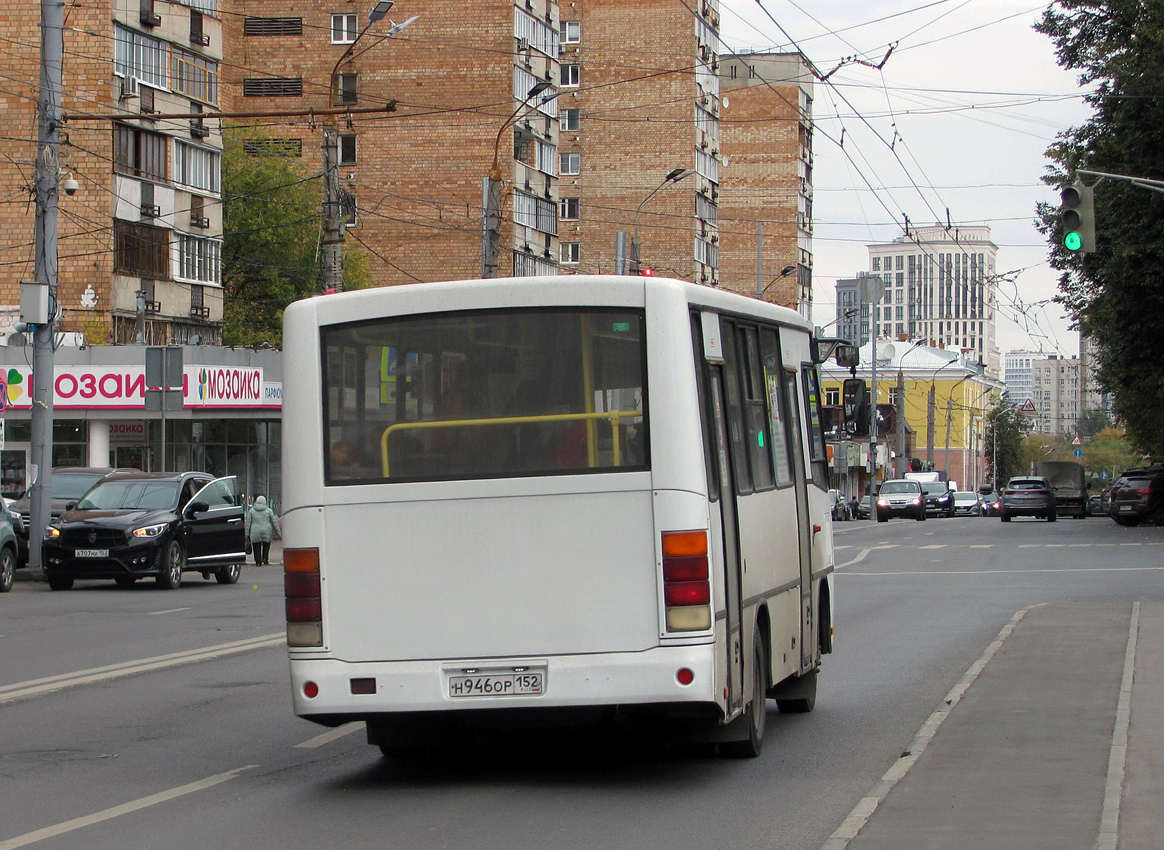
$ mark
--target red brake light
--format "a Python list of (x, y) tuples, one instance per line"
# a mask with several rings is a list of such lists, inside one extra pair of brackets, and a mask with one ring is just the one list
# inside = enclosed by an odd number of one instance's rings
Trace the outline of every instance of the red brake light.
[(702, 631), (711, 628), (710, 589), (707, 531), (701, 530), (686, 532), (663, 532), (661, 540), (664, 602), (666, 607), (666, 622), (668, 631)]
[(288, 646), (322, 646), (322, 602), (319, 552), (316, 548), (284, 550), (284, 572), (285, 610), (288, 627)]
[(690, 582), (668, 582), (664, 585), (666, 605), (673, 606), (707, 605), (710, 601), (710, 590), (708, 581), (692, 581)]
[(664, 582), (691, 581), (705, 581), (708, 577), (708, 559), (705, 554), (703, 556), (664, 558)]
[(285, 603), (287, 621), (291, 623), (320, 622), (322, 618), (321, 599), (317, 598), (287, 599)]

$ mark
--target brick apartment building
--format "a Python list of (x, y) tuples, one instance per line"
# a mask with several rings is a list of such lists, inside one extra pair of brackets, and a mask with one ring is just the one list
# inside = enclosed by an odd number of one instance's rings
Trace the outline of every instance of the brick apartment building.
[[(765, 298), (795, 307), (811, 299), (811, 86), (801, 56), (773, 54), (721, 56), (718, 3), (674, 0), (479, 0), (475, 3), (399, 0), (389, 17), (416, 21), (386, 40), (390, 19), (366, 28), (367, 7), (300, 0), (103, 0), (69, 10), (64, 73), (66, 128), (61, 167), (80, 182), (77, 195), (62, 199), (59, 284), (64, 330), (82, 331), (90, 342), (214, 343), (221, 339), (221, 130), (216, 119), (163, 118), (205, 111), (280, 113), (258, 121), (250, 153), (291, 157), (318, 175), (324, 130), (338, 134), (339, 186), (349, 224), (348, 238), (367, 254), (376, 285), (479, 276), (483, 185), (496, 156), (503, 180), (499, 275), (615, 271), (617, 232), (626, 232), (629, 252), (637, 229), (641, 264), (661, 273), (755, 294), (758, 275)], [(0, 177), (9, 188), (0, 216), (0, 330), (15, 321), (20, 280), (32, 278), (32, 215), (25, 202), (36, 149), (35, 116), (39, 56), (38, 9), (0, 0), (8, 44), (0, 65), (8, 79), (0, 98), (12, 139), (1, 142)], [(760, 262), (756, 250), (760, 222), (764, 225)]]
[[(220, 178), (221, 135), (215, 121), (194, 118), (167, 120), (154, 117), (215, 110), (221, 108), (218, 72), (224, 49), (215, 0), (190, 0), (182, 5), (146, 0), (102, 0), (69, 8), (64, 39), (64, 116), (59, 169), (80, 184), (75, 194), (60, 200), (58, 294), (64, 329), (83, 332), (90, 342), (133, 343), (140, 333), (147, 343), (217, 342), (222, 322)], [(8, 132), (1, 145), (8, 155), (0, 159), (0, 185), (7, 187), (0, 222), (0, 325), (9, 327), (18, 315), (20, 281), (33, 279), (33, 215), (28, 197), (36, 155), (36, 110), (39, 82), (39, 7), (7, 0), (0, 4), (0, 20), (4, 21), (5, 49), (0, 52), (0, 74), (5, 78), (0, 106)], [(98, 120), (83, 120), (84, 114), (105, 116)]]

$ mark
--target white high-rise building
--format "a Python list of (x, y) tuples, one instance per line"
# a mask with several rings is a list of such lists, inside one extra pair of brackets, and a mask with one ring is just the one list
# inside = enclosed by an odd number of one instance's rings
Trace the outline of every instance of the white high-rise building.
[(1047, 358), (1047, 353), (1027, 350), (1014, 350), (1006, 352), (1004, 359), (1005, 368), (1004, 377), (1008, 401), (1018, 404), (1034, 398), (1033, 391), (1033, 362)]
[(891, 242), (869, 245), (870, 272), (881, 276), (886, 284), (885, 296), (876, 308), (876, 328), (878, 338), (924, 339), (934, 345), (967, 353), (974, 360), (984, 364), (986, 374), (998, 378), (1000, 370), (1000, 353), (996, 345), (997, 282), (995, 276), (997, 247), (991, 242), (989, 226), (937, 226), (913, 228)]

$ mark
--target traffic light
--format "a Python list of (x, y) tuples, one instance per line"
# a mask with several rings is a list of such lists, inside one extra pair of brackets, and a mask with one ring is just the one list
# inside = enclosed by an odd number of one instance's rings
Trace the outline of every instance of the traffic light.
[(1060, 218), (1062, 227), (1062, 245), (1068, 252), (1082, 254), (1095, 252), (1094, 208), (1094, 187), (1087, 187), (1080, 178), (1075, 180), (1074, 184), (1063, 189), (1061, 196)]
[(860, 379), (848, 379), (843, 382), (842, 392), (844, 423), (845, 431), (851, 435), (868, 435), (870, 422), (868, 392), (865, 382)]
[(889, 404), (877, 404), (877, 427), (879, 436), (886, 436), (895, 433), (896, 427), (897, 414), (895, 405)]

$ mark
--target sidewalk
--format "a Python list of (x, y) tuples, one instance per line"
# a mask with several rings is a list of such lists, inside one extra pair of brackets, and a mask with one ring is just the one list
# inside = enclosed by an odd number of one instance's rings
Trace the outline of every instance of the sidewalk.
[(1164, 796), (1164, 603), (1147, 602), (1135, 607), (1130, 603), (1067, 603), (1031, 607), (1003, 637), (977, 674), (975, 668), (934, 715), (910, 748), (825, 845), (828, 850), (959, 850), (963, 848), (1144, 850), (1161, 847), (1159, 807)]

